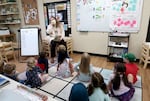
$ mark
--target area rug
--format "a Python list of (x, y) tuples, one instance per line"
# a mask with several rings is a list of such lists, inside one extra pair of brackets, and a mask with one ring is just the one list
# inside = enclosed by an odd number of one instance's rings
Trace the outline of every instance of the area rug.
[[(78, 73), (74, 72), (72, 77), (66, 78), (65, 79), (57, 76), (56, 73), (57, 69), (56, 68), (56, 64), (50, 67), (52, 68), (49, 68), (49, 74), (51, 78), (49, 81), (40, 88), (38, 89), (48, 94), (58, 101), (68, 101), (69, 96), (71, 89), (73, 85), (74, 84), (80, 82), (77, 78), (77, 74)], [(141, 78), (142, 77), (138, 76), (138, 80), (136, 84), (134, 85), (135, 89), (135, 93), (131, 101), (142, 101), (142, 91)], [(97, 67), (94, 67), (94, 71), (99, 73), (104, 77), (105, 83), (108, 83), (110, 76), (110, 74), (114, 71), (106, 69)], [(81, 82), (82, 83), (86, 86), (88, 86), (89, 83)], [(117, 99), (113, 98), (111, 98), (111, 101), (118, 101)]]

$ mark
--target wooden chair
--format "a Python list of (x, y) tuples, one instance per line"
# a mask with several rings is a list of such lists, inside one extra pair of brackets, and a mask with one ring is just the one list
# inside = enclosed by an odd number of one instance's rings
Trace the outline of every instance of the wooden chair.
[(0, 61), (3, 60), (2, 55), (0, 50)]
[(46, 55), (50, 57), (51, 53), (50, 55), (50, 43), (48, 41), (44, 40), (42, 40), (42, 51), (46, 53)]
[(14, 48), (12, 42), (10, 42), (8, 43), (3, 45), (2, 51), (1, 52), (3, 60), (6, 60), (4, 61), (8, 62), (8, 59), (11, 57), (13, 57), (16, 62), (16, 58)]
[(143, 61), (144, 65), (143, 68), (145, 69), (147, 66), (148, 63), (149, 65), (150, 61), (150, 44), (148, 45), (147, 43), (143, 43), (142, 45), (141, 56), (139, 63), (140, 65)]
[(69, 52), (70, 54), (73, 53), (73, 48), (72, 44), (73, 46), (72, 42), (72, 38), (70, 37), (65, 37), (64, 39), (66, 43), (67, 47), (68, 54)]

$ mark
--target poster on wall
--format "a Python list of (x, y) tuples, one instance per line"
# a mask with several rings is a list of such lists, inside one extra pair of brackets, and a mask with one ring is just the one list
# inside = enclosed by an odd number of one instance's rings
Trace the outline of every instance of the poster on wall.
[(141, 17), (142, 9), (143, 0), (119, 0), (115, 1), (116, 0), (112, 1), (110, 22), (110, 28), (111, 26), (112, 30), (116, 30), (120, 32), (137, 32), (140, 28), (140, 21)]
[(39, 23), (39, 18), (37, 4), (37, 0), (22, 0), (22, 3), (23, 13), (25, 25), (38, 25)]

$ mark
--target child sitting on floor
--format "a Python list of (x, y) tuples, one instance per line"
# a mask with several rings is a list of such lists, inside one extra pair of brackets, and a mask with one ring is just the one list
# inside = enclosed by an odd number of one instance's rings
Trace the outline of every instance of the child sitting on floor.
[(126, 71), (125, 65), (122, 63), (116, 63), (114, 67), (114, 72), (111, 76), (108, 86), (109, 90), (110, 90), (113, 97), (115, 97), (120, 101), (131, 101), (129, 100), (133, 97), (135, 90), (130, 82), (129, 82), (125, 73)]
[(139, 69), (138, 66), (134, 63), (136, 60), (136, 56), (135, 58), (134, 54), (130, 53), (127, 53), (123, 55), (123, 59), (125, 63), (126, 70), (126, 74), (128, 78), (129, 82), (133, 83), (134, 84), (137, 80), (137, 74)]
[(18, 81), (17, 77), (18, 73), (16, 71), (16, 65), (14, 64), (6, 64), (3, 69), (3, 74), (9, 78), (14, 79), (12, 80)]
[(76, 72), (77, 70), (78, 74), (78, 79), (81, 81), (85, 82), (89, 82), (91, 79), (92, 72), (93, 74), (94, 72), (92, 65), (90, 63), (90, 57), (88, 53), (83, 53), (83, 55), (82, 55), (80, 63), (77, 64), (77, 66), (76, 64), (74, 68)]
[(48, 74), (46, 74), (42, 73), (41, 69), (40, 68), (36, 66), (36, 62), (34, 58), (30, 58), (27, 62), (27, 66), (26, 75), (27, 77), (26, 84), (31, 86), (32, 87), (37, 87), (41, 86), (43, 82), (46, 82), (48, 78)]
[(109, 95), (108, 94), (108, 90), (103, 78), (101, 74), (96, 72), (92, 74), (91, 82), (88, 87), (88, 89), (89, 101), (110, 101)]
[(60, 47), (63, 49), (59, 49), (58, 54), (59, 55), (58, 58), (57, 74), (59, 76), (66, 78), (72, 76), (73, 70), (73, 66), (70, 61), (68, 57), (67, 59), (67, 53), (65, 47), (66, 46), (62, 46), (62, 45), (58, 47)]
[(77, 83), (73, 85), (71, 89), (69, 97), (69, 101), (89, 101), (88, 94), (86, 87), (83, 83)]
[(48, 67), (49, 69), (48, 64), (48, 59), (46, 57), (46, 53), (44, 52), (40, 52), (39, 58), (38, 58), (37, 62), (37, 66), (39, 66), (44, 72), (45, 70), (47, 74), (48, 72)]

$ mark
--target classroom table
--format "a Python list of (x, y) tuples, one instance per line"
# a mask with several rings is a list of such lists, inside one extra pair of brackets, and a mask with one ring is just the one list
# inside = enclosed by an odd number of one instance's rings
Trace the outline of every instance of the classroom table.
[[(22, 101), (29, 101), (28, 97), (27, 99), (26, 97), (27, 100), (23, 99), (23, 97), (29, 95), (27, 96), (32, 95), (34, 97), (36, 95), (37, 97), (37, 94), (39, 98), (44, 96), (44, 95), (49, 99), (45, 100), (38, 100), (41, 101), (58, 101), (54, 99), (47, 94), (45, 94), (45, 93), (40, 91), (36, 89), (30, 88), (24, 85), (9, 78), (0, 74), (0, 77), (5, 78), (7, 80), (9, 80), (9, 83), (5, 85), (0, 87), (0, 97), (1, 101), (2, 99), (6, 99), (4, 101), (7, 99), (2, 97), (5, 97), (1, 95), (5, 95), (1, 93), (7, 91), (7, 93), (14, 92), (16, 92), (16, 95), (11, 93), (12, 95), (11, 96), (16, 96), (18, 94), (20, 95), (16, 97), (18, 98), (14, 98), (18, 100), (15, 101), (19, 101), (19, 99), (20, 97)], [(38, 101), (33, 98), (33, 100), (32, 101)], [(9, 95), (8, 97), (10, 97), (10, 94)], [(21, 93), (22, 94), (19, 93), (20, 91)], [(31, 100), (31, 96), (30, 99)], [(24, 90), (26, 91), (23, 91)], [(24, 92), (26, 93), (23, 93)], [(27, 93), (29, 94), (26, 94)]]

